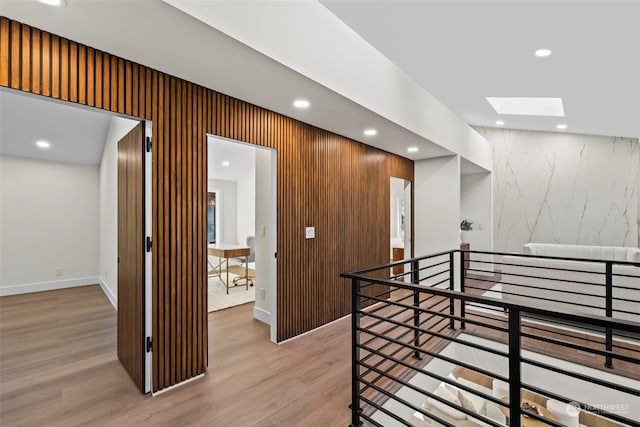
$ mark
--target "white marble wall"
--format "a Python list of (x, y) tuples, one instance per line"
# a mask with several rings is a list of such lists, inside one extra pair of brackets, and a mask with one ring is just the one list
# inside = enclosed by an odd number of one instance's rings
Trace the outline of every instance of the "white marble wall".
[(640, 159), (638, 139), (621, 138), (487, 128), (476, 128), (493, 145), (494, 167), (494, 247), (496, 251), (520, 251), (525, 243), (530, 242), (619, 246), (639, 246), (639, 189)]

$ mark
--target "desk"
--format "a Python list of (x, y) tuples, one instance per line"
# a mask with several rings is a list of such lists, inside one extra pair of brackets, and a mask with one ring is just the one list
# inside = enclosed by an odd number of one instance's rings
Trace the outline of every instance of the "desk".
[[(214, 265), (207, 259), (210, 269), (208, 272), (208, 276), (218, 276), (226, 288), (226, 293), (229, 294), (229, 288), (237, 286), (239, 285), (236, 283), (229, 287), (229, 266), (228, 259), (245, 256), (245, 274), (244, 278), (246, 283), (246, 290), (248, 290), (249, 283), (248, 264), (248, 258), (250, 254), (250, 248), (241, 246), (222, 243), (210, 245), (208, 247), (208, 255), (218, 257), (218, 266)], [(226, 282), (222, 276), (222, 266), (226, 264)]]
[[(527, 403), (531, 405), (535, 405), (538, 409), (542, 416), (550, 420), (554, 421), (558, 421), (557, 417), (540, 404), (527, 399), (522, 399), (522, 403)], [(523, 415), (521, 417), (521, 427), (529, 427), (548, 426), (548, 424), (534, 418)], [(509, 424), (509, 408), (507, 407), (500, 406), (500, 410), (504, 413), (507, 418), (507, 424)], [(505, 403), (509, 403), (509, 397), (506, 397), (502, 399)]]

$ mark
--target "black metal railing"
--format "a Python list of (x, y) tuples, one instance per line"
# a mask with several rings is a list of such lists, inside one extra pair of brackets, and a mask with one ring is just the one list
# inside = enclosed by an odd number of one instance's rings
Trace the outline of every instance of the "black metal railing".
[[(360, 426), (364, 422), (375, 426), (432, 424), (454, 426), (465, 419), (493, 426), (521, 426), (521, 415), (554, 426), (564, 426), (563, 416), (578, 414), (582, 425), (640, 425), (640, 389), (640, 323), (634, 318), (640, 311), (640, 294), (640, 264), (636, 263), (515, 255), (503, 253), (455, 250), (340, 275), (352, 282), (352, 383), (351, 426)], [(567, 414), (556, 414), (546, 406), (565, 405)], [(584, 273), (602, 280), (596, 281), (570, 278)], [(452, 402), (443, 388), (459, 395), (462, 400)], [(581, 287), (602, 286), (603, 292), (584, 291)], [(389, 274), (397, 266), (404, 266), (401, 274)], [(549, 263), (541, 268), (532, 258)], [(523, 402), (542, 408), (538, 413)], [(473, 402), (486, 410), (480, 412)], [(549, 283), (563, 285), (550, 288)]]

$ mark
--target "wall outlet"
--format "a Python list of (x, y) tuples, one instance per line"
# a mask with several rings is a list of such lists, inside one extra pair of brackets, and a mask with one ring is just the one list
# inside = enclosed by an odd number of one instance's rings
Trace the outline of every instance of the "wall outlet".
[(57, 267), (56, 270), (56, 276), (63, 276), (63, 268), (61, 267)]
[(261, 237), (265, 237), (266, 235), (266, 226), (262, 225), (260, 228), (260, 233), (259, 233)]
[(259, 290), (259, 294), (261, 299), (265, 299), (266, 297), (266, 289), (264, 288), (260, 288)]
[(305, 235), (306, 239), (311, 239), (315, 238), (315, 227), (305, 227)]

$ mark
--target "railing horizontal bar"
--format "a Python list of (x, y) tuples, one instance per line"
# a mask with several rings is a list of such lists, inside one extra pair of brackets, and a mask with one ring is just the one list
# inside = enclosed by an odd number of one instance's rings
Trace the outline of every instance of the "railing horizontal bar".
[(565, 341), (559, 341), (546, 337), (529, 334), (530, 333), (521, 332), (521, 337), (525, 337), (555, 345), (566, 347), (599, 355), (604, 356), (609, 356), (615, 359), (635, 364), (640, 364), (640, 359), (635, 358), (623, 355), (619, 355), (609, 351), (592, 348), (583, 346)]
[[(580, 292), (568, 290), (562, 290), (560, 289), (541, 286), (535, 286), (517, 283), (510, 282), (501, 280), (500, 284), (504, 284), (514, 286), (520, 288), (539, 290), (543, 290), (550, 291), (563, 294), (569, 294), (585, 296), (594, 298), (598, 298), (605, 299), (605, 294), (597, 295), (592, 293), (584, 292)], [(508, 293), (504, 291), (500, 291), (500, 293)], [(557, 301), (559, 300), (550, 299), (553, 301)], [(531, 297), (537, 299), (539, 297)], [(604, 286), (601, 287), (604, 288)]]
[(442, 280), (441, 280), (433, 284), (427, 285), (419, 284), (415, 286), (419, 286), (421, 289), (425, 289), (436, 288), (440, 285), (449, 281), (449, 279), (447, 278)]
[(387, 264), (380, 266), (376, 266), (354, 271), (349, 273), (342, 273), (348, 276), (353, 275), (363, 275), (363, 274), (383, 269), (401, 265), (408, 264), (415, 261), (422, 261), (427, 259), (431, 259), (440, 256), (448, 255), (450, 251), (443, 251), (437, 253), (417, 258), (410, 259)]
[[(433, 331), (422, 330), (412, 325), (404, 324), (395, 321), (389, 320), (383, 320), (412, 330), (417, 330), (425, 334), (429, 334), (443, 339), (473, 348), (495, 354), (496, 355), (504, 357), (508, 357), (507, 353), (463, 340), (453, 337), (447, 336), (443, 334), (434, 333)], [(376, 315), (372, 315), (376, 318), (383, 319), (382, 317)]]
[[(382, 356), (394, 362), (404, 366), (419, 373), (449, 384), (468, 392), (481, 397), (492, 402), (497, 404), (501, 406), (508, 407), (508, 404), (502, 400), (495, 397), (491, 395), (487, 395), (450, 379), (421, 368), (415, 366), (407, 363), (401, 360), (388, 356)], [(360, 347), (368, 351), (370, 349)]]
[[(526, 297), (538, 301), (538, 300), (551, 302), (562, 303), (573, 306), (577, 306), (589, 308), (600, 309), (604, 310), (605, 308), (600, 306), (596, 306), (592, 305), (573, 302), (568, 302), (556, 299), (551, 298), (537, 297), (533, 297), (529, 295), (513, 292), (502, 291), (498, 293), (509, 295), (519, 296)], [(553, 289), (532, 287), (531, 286), (515, 284), (507, 282), (501, 282), (501, 283), (515, 286), (519, 287), (539, 289), (542, 290), (551, 290)], [(595, 299), (596, 296), (585, 294), (579, 294), (581, 295), (594, 297)], [(604, 300), (604, 296), (601, 296), (602, 300)]]
[[(483, 296), (469, 295), (462, 292), (436, 288), (426, 288), (410, 284), (397, 284), (394, 286), (409, 290), (423, 290), (428, 289), (428, 293), (448, 298), (452, 298), (469, 302), (476, 302), (484, 304), (516, 310), (526, 313), (574, 322), (591, 324), (595, 326), (610, 328), (632, 332), (636, 332), (640, 327), (640, 323), (624, 319), (620, 319), (612, 320), (602, 316), (595, 315), (588, 317), (572, 313), (552, 311), (541, 307), (530, 306), (525, 306), (508, 302), (502, 300)], [(342, 272), (341, 277), (364, 280), (371, 280), (357, 275), (350, 275)], [(382, 279), (376, 281), (381, 284), (394, 285), (392, 282)]]
[(436, 264), (431, 264), (427, 266), (423, 266), (417, 269), (417, 271), (423, 271), (442, 265), (450, 263), (448, 259), (445, 260), (440, 262), (434, 263)]
[[(598, 340), (586, 337), (577, 337), (574, 335), (554, 330), (533, 326), (528, 324), (522, 326), (526, 327), (526, 328), (545, 332), (561, 336), (577, 339), (578, 338), (584, 341), (592, 342), (597, 344), (604, 345), (604, 340)], [(604, 335), (602, 335), (601, 338), (604, 339)]]
[(574, 261), (586, 263), (601, 263), (603, 264), (610, 263), (614, 265), (628, 265), (640, 267), (640, 263), (636, 262), (624, 261), (608, 260), (584, 258), (574, 258), (536, 255), (504, 252), (494, 252), (470, 250), (453, 249), (452, 252), (461, 252), (473, 254), (495, 255), (512, 256), (516, 256), (524, 258), (532, 258), (551, 259), (567, 261)]
[[(583, 285), (596, 286), (604, 288), (606, 284), (602, 283), (596, 283), (585, 281), (557, 278), (556, 277), (536, 276), (524, 274), (514, 273), (506, 273), (502, 272), (502, 277), (507, 276), (520, 277), (530, 279), (539, 279), (553, 281), (553, 282), (568, 283)], [(541, 290), (545, 288), (540, 287)], [(501, 279), (502, 284), (503, 283)]]
[(621, 313), (635, 315), (637, 316), (639, 313), (640, 312), (636, 312), (628, 311), (629, 310), (615, 309), (615, 307), (612, 311), (617, 313)]
[[(485, 421), (485, 418), (480, 417), (477, 413), (458, 405), (453, 404), (449, 401), (437, 395), (422, 389), (404, 380), (385, 374), (381, 374), (392, 381), (418, 392), (442, 403), (448, 406), (473, 417)], [(423, 412), (422, 408), (418, 408), (413, 405), (405, 403), (404, 399), (395, 399), (408, 406), (421, 412)], [(495, 427), (503, 427), (503, 426), (488, 418), (486, 418), (489, 424)], [(362, 383), (366, 381), (361, 379)]]
[(420, 277), (420, 282), (422, 282), (424, 281), (435, 277), (446, 273), (449, 273), (450, 269), (446, 269), (438, 272), (434, 274), (429, 275), (424, 277)]
[[(363, 331), (373, 335), (378, 335), (381, 339), (390, 341), (401, 346), (403, 346), (438, 359), (476, 371), (490, 377), (498, 379), (502, 381), (508, 382), (508, 378), (496, 373), (488, 371), (461, 361), (437, 353), (409, 344), (401, 342), (389, 337), (385, 337), (370, 331)], [(359, 327), (358, 330), (362, 331)]]
[(639, 303), (640, 305), (640, 300), (637, 300), (625, 298), (619, 298), (614, 296), (613, 295), (612, 300), (617, 301), (629, 302), (634, 303)]
[(381, 300), (374, 298), (369, 298), (371, 299), (380, 301), (392, 305), (405, 308), (407, 310), (417, 310), (425, 314), (430, 314), (442, 317), (444, 318), (457, 320), (475, 324), (493, 329), (498, 330), (505, 332), (507, 330), (496, 326), (489, 327), (486, 323), (482, 323), (458, 316), (453, 315), (443, 312), (431, 311), (430, 308), (439, 304), (448, 303), (444, 300), (439, 301), (431, 307), (416, 307), (412, 305), (403, 304), (395, 302), (396, 301)]
[[(363, 383), (369, 384), (369, 386), (377, 391), (382, 394), (414, 410), (426, 415), (430, 418), (435, 420), (439, 422), (440, 418), (430, 413), (425, 411), (421, 408), (416, 406), (409, 402), (403, 399), (398, 397), (394, 394), (387, 391), (374, 384), (369, 383), (363, 380), (360, 381)], [(376, 404), (361, 396), (360, 399), (365, 399), (369, 402), (371, 402), (372, 406), (379, 410), (382, 406)], [(402, 419), (396, 415), (393, 415), (394, 418), (406, 424), (406, 421), (402, 421)], [(442, 419), (444, 425), (455, 427)], [(443, 400), (445, 399), (439, 398)]]
[[(488, 261), (470, 259), (470, 262), (496, 265), (538, 269), (569, 272), (576, 273), (585, 273), (604, 276), (606, 272), (590, 271), (558, 267), (551, 267), (535, 265), (521, 264), (512, 262)], [(522, 254), (512, 254), (512, 256), (520, 257)], [(539, 257), (533, 257), (536, 258), (541, 258)]]
[(636, 396), (640, 396), (640, 390), (636, 390), (625, 386), (596, 378), (573, 371), (569, 371), (527, 358), (521, 358), (521, 362), (535, 366), (555, 372), (582, 380), (586, 382), (590, 382), (606, 388), (609, 388)]
[(625, 277), (629, 278), (640, 279), (640, 274), (638, 275), (628, 274), (618, 273), (612, 272), (612, 276), (617, 277)]
[[(397, 421), (406, 426), (411, 426), (407, 421), (402, 419), (385, 408), (364, 397), (361, 397), (362, 400), (373, 408), (380, 411), (393, 418)], [(385, 427), (384, 425), (380, 424), (371, 418), (371, 416), (362, 413), (361, 417), (372, 424), (377, 427)], [(442, 423), (448, 427), (453, 425), (446, 422)]]
[(577, 403), (583, 411), (601, 416), (606, 419), (610, 419), (630, 425), (637, 425), (637, 423), (624, 417), (606, 411), (600, 410), (597, 412), (587, 410), (591, 405), (572, 399), (554, 393), (529, 384), (523, 384), (523, 387), (534, 393), (556, 400), (566, 403)]

